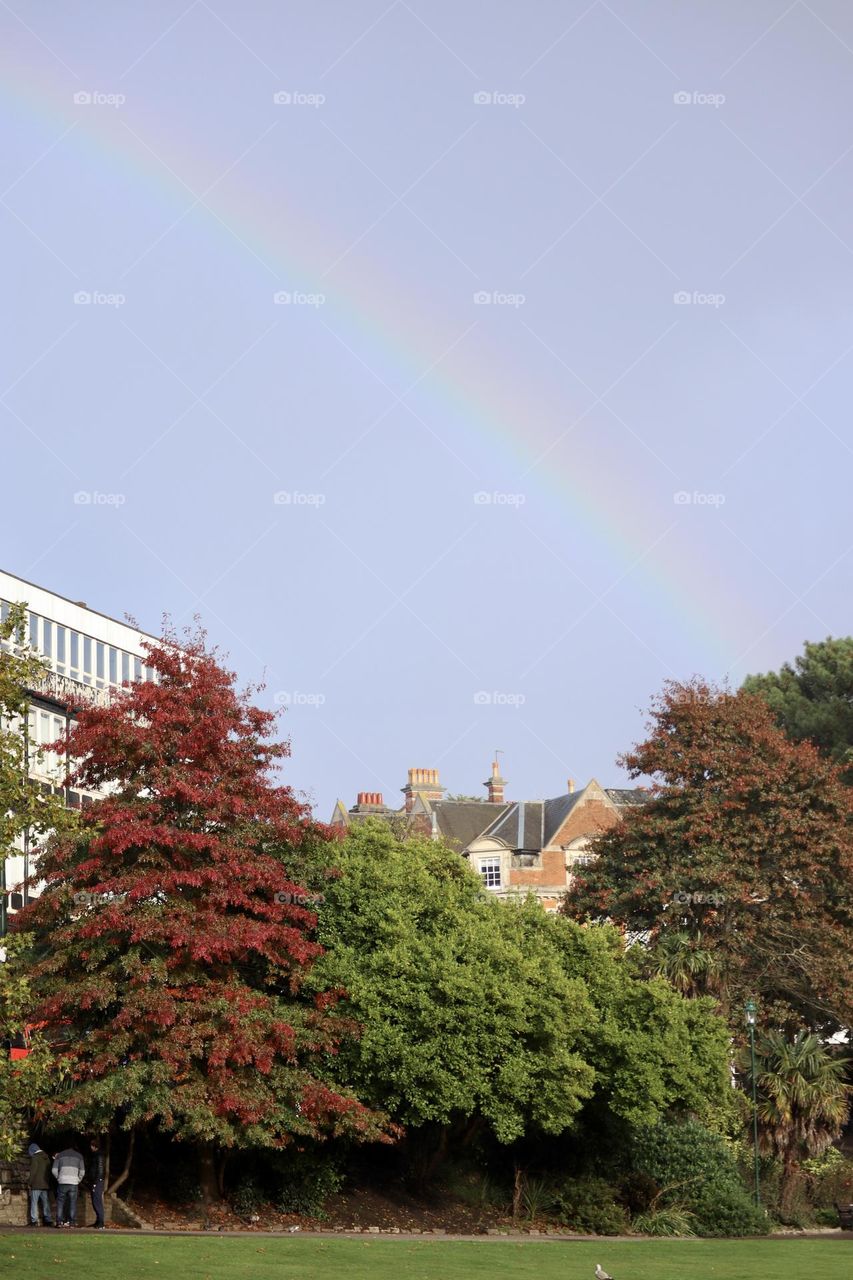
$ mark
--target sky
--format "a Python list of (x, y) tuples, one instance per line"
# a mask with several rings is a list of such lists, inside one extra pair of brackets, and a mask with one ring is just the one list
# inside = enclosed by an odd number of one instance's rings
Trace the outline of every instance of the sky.
[(700, 676), (733, 683), (794, 658), (805, 641), (851, 631), (850, 408), (853, 378), (853, 11), (842, 0), (666, 1), (350, 0), (103, 3), (11, 0), (0, 8), (3, 160), (0, 229), (5, 287), (0, 378), (0, 567), (151, 631), (200, 621), (243, 683), (264, 682), (257, 701), (283, 709), (280, 731), (292, 741), (284, 778), (329, 818), (335, 799), (375, 790), (397, 805), (408, 767), (438, 768), (449, 791), (479, 795), (497, 749), (509, 799), (560, 795), (568, 778), (625, 784), (616, 756), (641, 738), (650, 701), (666, 680)]

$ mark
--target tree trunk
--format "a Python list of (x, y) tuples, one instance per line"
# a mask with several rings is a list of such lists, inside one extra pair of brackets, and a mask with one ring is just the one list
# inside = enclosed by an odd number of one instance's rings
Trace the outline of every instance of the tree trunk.
[(783, 1222), (788, 1220), (796, 1182), (797, 1164), (796, 1160), (786, 1158), (783, 1162), (780, 1191), (779, 1210)]
[(115, 1194), (126, 1181), (130, 1174), (135, 1143), (136, 1130), (134, 1128), (130, 1133), (128, 1148), (125, 1164), (121, 1173), (113, 1184), (107, 1188), (109, 1194)]
[(522, 1169), (516, 1162), (514, 1176), (514, 1184), (512, 1204), (512, 1214), (514, 1221), (520, 1217), (522, 1204), (522, 1199), (524, 1187), (524, 1175)]
[(225, 1173), (229, 1152), (224, 1150), (221, 1154), (217, 1163), (217, 1182), (219, 1197), (224, 1199), (225, 1193)]
[(199, 1146), (199, 1179), (204, 1213), (205, 1225), (208, 1223), (210, 1206), (220, 1200), (219, 1184), (216, 1167), (216, 1150), (213, 1143), (204, 1143)]

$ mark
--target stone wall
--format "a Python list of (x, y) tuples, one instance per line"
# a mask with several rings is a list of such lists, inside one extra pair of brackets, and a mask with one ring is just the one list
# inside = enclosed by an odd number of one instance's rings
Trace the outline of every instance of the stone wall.
[[(6, 1189), (0, 1189), (0, 1226), (26, 1226), (28, 1222), (28, 1192)], [(141, 1224), (139, 1220), (118, 1197), (109, 1196), (105, 1198), (105, 1217), (107, 1222), (122, 1227), (138, 1228)], [(78, 1195), (77, 1216), (77, 1227), (85, 1227), (93, 1225), (95, 1219), (91, 1204), (90, 1192), (82, 1188)], [(54, 1218), (56, 1205), (54, 1193), (50, 1193), (51, 1213)]]

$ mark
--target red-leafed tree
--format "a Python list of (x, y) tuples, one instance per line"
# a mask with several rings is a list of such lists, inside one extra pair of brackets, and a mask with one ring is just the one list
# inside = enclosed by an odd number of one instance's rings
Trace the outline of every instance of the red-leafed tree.
[(797, 1030), (803, 1022), (819, 1030), (853, 1025), (853, 803), (837, 769), (809, 743), (789, 741), (762, 698), (747, 692), (730, 693), (698, 680), (687, 684), (669, 683), (653, 705), (648, 739), (620, 760), (634, 778), (645, 774), (657, 781), (647, 804), (629, 810), (623, 822), (596, 841), (597, 860), (581, 871), (567, 898), (565, 911), (577, 918), (606, 917), (647, 935), (652, 960), (687, 993), (715, 995), (741, 1024), (743, 1000), (757, 996), (764, 1022)]
[(313, 938), (316, 916), (305, 904), (307, 878), (328, 864), (328, 833), (275, 775), (275, 766), (290, 748), (270, 740), (276, 718), (236, 691), (234, 677), (206, 650), (203, 635), (178, 643), (173, 636), (149, 648), (147, 662), (158, 678), (129, 686), (108, 707), (83, 711), (68, 743), (77, 785), (106, 792), (82, 812), (79, 833), (50, 841), (38, 867), (46, 890), (15, 922), (39, 939), (33, 972), (34, 1018), (62, 1031), (71, 1083), (49, 1107), (67, 1123), (99, 1129), (117, 1122), (127, 1130), (152, 1125), (201, 1149), (203, 1190), (214, 1194), (213, 1152), (237, 1146), (282, 1146), (298, 1138), (343, 1134), (366, 1139), (382, 1135), (382, 1120), (347, 1092), (324, 1082), (324, 1066), (353, 1026), (337, 1014), (335, 993), (309, 997), (301, 991), (304, 976), (322, 949)]

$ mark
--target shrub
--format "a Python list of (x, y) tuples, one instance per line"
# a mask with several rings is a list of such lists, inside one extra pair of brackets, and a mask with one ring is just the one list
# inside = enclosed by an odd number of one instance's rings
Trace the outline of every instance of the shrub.
[(701, 1191), (689, 1200), (690, 1208), (694, 1214), (696, 1234), (709, 1237), (728, 1237), (767, 1234), (770, 1224), (763, 1210), (756, 1205), (742, 1185), (725, 1182), (705, 1184)]
[(344, 1181), (344, 1175), (333, 1157), (313, 1151), (295, 1152), (287, 1154), (278, 1167), (278, 1190), (276, 1198), (276, 1207), (279, 1212), (299, 1214), (319, 1219), (325, 1216), (324, 1208), (326, 1200), (340, 1189)]
[(632, 1228), (636, 1233), (654, 1236), (695, 1236), (693, 1225), (696, 1216), (682, 1205), (675, 1204), (670, 1206), (648, 1210), (635, 1216), (632, 1223)]
[(819, 1209), (833, 1210), (838, 1203), (850, 1203), (853, 1199), (853, 1160), (847, 1159), (835, 1148), (829, 1148), (821, 1157), (804, 1161), (801, 1167), (807, 1180), (808, 1192), (811, 1203)]
[(242, 1178), (231, 1192), (229, 1198), (232, 1209), (240, 1216), (247, 1217), (257, 1212), (266, 1202), (267, 1198), (256, 1179), (250, 1175)]
[(680, 1202), (696, 1216), (693, 1226), (697, 1234), (711, 1236), (763, 1234), (769, 1229), (766, 1216), (753, 1202), (739, 1174), (734, 1157), (723, 1138), (694, 1121), (680, 1124), (665, 1122), (635, 1130), (632, 1143), (631, 1159), (635, 1171), (654, 1179), (665, 1190), (661, 1192), (661, 1208)]
[(547, 1180), (539, 1178), (525, 1178), (522, 1193), (522, 1204), (525, 1216), (528, 1220), (533, 1221), (543, 1216), (554, 1206), (554, 1190)]
[(557, 1189), (554, 1202), (556, 1214), (560, 1222), (578, 1232), (606, 1235), (617, 1235), (628, 1230), (628, 1218), (624, 1208), (615, 1202), (614, 1188), (600, 1178), (585, 1178), (565, 1182)]

